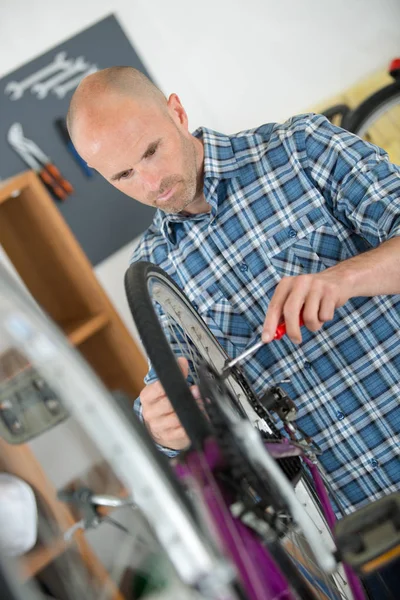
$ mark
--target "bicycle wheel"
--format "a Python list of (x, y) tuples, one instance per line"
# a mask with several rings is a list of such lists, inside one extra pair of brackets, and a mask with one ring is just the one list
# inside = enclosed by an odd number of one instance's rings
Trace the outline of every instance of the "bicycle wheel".
[[(193, 397), (176, 361), (176, 355), (183, 355), (190, 359), (192, 377), (196, 384), (199, 380), (199, 371), (204, 361), (219, 373), (229, 358), (183, 292), (163, 270), (151, 263), (139, 262), (130, 266), (125, 277), (126, 293), (133, 318), (150, 361), (175, 411), (193, 443), (201, 445), (209, 430), (204, 418)], [(347, 591), (346, 583), (342, 586), (319, 568), (302, 532), (291, 527), (286, 530), (285, 544), (298, 568), (303, 570), (315, 584), (318, 597), (333, 600), (352, 598)], [(265, 439), (279, 440), (281, 436), (274, 422), (260, 406), (256, 397), (241, 371), (237, 368), (223, 381), (229, 396), (230, 404), (235, 407), (236, 413), (250, 421)], [(288, 480), (298, 481), (301, 465), (299, 458), (288, 458), (278, 461)], [(282, 515), (281, 524), (286, 519), (288, 523), (293, 523), (290, 515)], [(329, 536), (334, 547), (329, 529), (325, 524), (324, 535)], [(224, 425), (221, 430), (222, 434), (230, 434)], [(313, 499), (309, 494), (308, 499), (309, 505), (313, 504)], [(195, 417), (189, 416), (192, 410)], [(234, 443), (231, 448), (234, 452)]]
[[(168, 558), (172, 573), (195, 592), (207, 588), (202, 597), (239, 599), (233, 588), (236, 581), (232, 566), (220, 552), (213, 537), (205, 527), (200, 514), (183, 487), (176, 478), (167, 460), (157, 450), (148, 433), (136, 417), (128, 404), (118, 404), (75, 349), (71, 348), (62, 334), (27, 296), (0, 265), (0, 351), (3, 356), (18, 351), (45, 381), (79, 427), (81, 445), (91, 449), (91, 441), (98, 450), (102, 463), (107, 463), (141, 511)], [(39, 398), (31, 400), (32, 395), (24, 397), (24, 407), (18, 396), (14, 399), (9, 393), (7, 403), (3, 401), (1, 417), (3, 427), (8, 425), (11, 430), (19, 431), (10, 415), (16, 414), (19, 422), (26, 428), (31, 421), (36, 427), (37, 421), (34, 411), (41, 403)], [(81, 577), (82, 565), (71, 555), (73, 577), (67, 582), (71, 591), (60, 592), (67, 599), (80, 597), (97, 598), (107, 590), (106, 580), (101, 576), (102, 591)], [(9, 380), (2, 378), (0, 382), (0, 395), (3, 399)], [(63, 533), (57, 529), (50, 537), (53, 545), (55, 536)], [(74, 593), (73, 583), (76, 578), (80, 593)], [(211, 589), (215, 594), (206, 595)], [(66, 517), (62, 522), (68, 524)]]
[(379, 90), (364, 101), (353, 111), (347, 116), (345, 125), (346, 129), (371, 142), (388, 149), (393, 140), (400, 140), (400, 82), (398, 81)]
[[(125, 286), (129, 306), (141, 339), (155, 372), (192, 443), (200, 448), (210, 431), (205, 418), (195, 401), (176, 361), (176, 356), (184, 356), (189, 359), (191, 380), (197, 384), (199, 365), (204, 361), (220, 372), (229, 358), (225, 351), (215, 338), (183, 292), (167, 274), (157, 266), (146, 262), (138, 262), (130, 266), (125, 275)], [(246, 417), (268, 439), (281, 439), (281, 435), (269, 413), (263, 408), (241, 370), (235, 367), (225, 380), (238, 413)], [(300, 462), (296, 459), (282, 459), (281, 464), (290, 480), (296, 478), (300, 471)], [(155, 304), (161, 309), (162, 313), (156, 311)]]
[(333, 123), (339, 126), (343, 126), (346, 118), (349, 114), (351, 110), (349, 106), (345, 104), (338, 104), (330, 107), (320, 113), (322, 114)]

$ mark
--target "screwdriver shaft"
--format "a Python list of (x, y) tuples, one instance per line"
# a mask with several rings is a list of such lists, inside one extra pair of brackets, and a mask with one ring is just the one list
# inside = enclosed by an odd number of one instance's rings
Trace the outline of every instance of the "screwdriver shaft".
[(259, 341), (244, 352), (235, 358), (230, 361), (225, 365), (224, 370), (229, 369), (236, 365), (239, 362), (243, 360), (255, 352), (264, 345), (264, 341)]

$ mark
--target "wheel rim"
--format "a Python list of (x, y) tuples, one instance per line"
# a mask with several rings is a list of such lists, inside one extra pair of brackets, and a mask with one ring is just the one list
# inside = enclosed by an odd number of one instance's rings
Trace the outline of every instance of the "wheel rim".
[(379, 105), (357, 128), (356, 133), (361, 137), (384, 148), (389, 148), (394, 140), (400, 140), (400, 93)]
[[(216, 371), (220, 372), (229, 358), (225, 351), (210, 333), (206, 325), (195, 313), (182, 293), (177, 289), (172, 289), (170, 282), (160, 274), (151, 273), (148, 278), (147, 283), (150, 296), (154, 301), (160, 305), (165, 315), (165, 319), (162, 324), (167, 330), (180, 349), (183, 356), (185, 356), (185, 350), (189, 350), (190, 357), (192, 364), (192, 375), (195, 385), (198, 379), (198, 366), (201, 358), (210, 364)], [(270, 434), (275, 433), (271, 425), (256, 412), (255, 407), (248, 401), (249, 389), (243, 388), (243, 383), (239, 381), (236, 375), (232, 374), (226, 378), (226, 384), (238, 402), (238, 410), (247, 417), (255, 427)], [(257, 399), (254, 395), (254, 405)]]

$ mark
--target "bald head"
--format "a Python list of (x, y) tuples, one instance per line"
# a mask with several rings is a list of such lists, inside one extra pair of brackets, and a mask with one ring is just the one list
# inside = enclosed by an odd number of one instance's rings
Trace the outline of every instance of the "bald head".
[(152, 105), (162, 108), (166, 108), (166, 99), (162, 92), (142, 73), (133, 67), (125, 66), (115, 66), (98, 71), (84, 78), (77, 88), (71, 100), (67, 116), (67, 125), (71, 138), (74, 139), (74, 129), (77, 122), (80, 118), (84, 119), (89, 115), (93, 116), (110, 102), (114, 102), (126, 98), (130, 98), (140, 105), (147, 106)]
[(147, 205), (157, 207), (166, 212), (179, 212), (193, 203), (199, 197), (202, 202), (202, 177), (203, 150), (202, 143), (189, 133), (187, 116), (178, 96), (173, 93), (167, 99), (155, 85), (142, 73), (131, 67), (113, 67), (95, 73), (84, 78), (76, 90), (71, 101), (67, 119), (70, 135), (78, 152), (88, 165), (99, 173), (111, 184), (127, 195)]

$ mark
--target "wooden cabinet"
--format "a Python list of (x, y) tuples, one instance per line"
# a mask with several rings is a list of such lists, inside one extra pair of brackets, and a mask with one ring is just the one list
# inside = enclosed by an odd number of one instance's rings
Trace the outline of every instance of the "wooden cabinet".
[[(143, 386), (143, 379), (147, 369), (146, 361), (96, 278), (90, 263), (41, 182), (33, 172), (26, 172), (2, 183), (0, 190), (0, 243), (35, 300), (59, 326), (68, 338), (79, 350), (108, 388), (121, 390), (135, 399)], [(72, 198), (66, 201), (79, 201)]]
[[(69, 340), (81, 353), (107, 387), (112, 390), (121, 390), (134, 399), (143, 387), (143, 380), (147, 367), (145, 359), (119, 317), (96, 277), (88, 260), (45, 188), (33, 172), (26, 172), (0, 184), (0, 242), (13, 265), (35, 300), (63, 331)], [(57, 500), (56, 491), (45, 475), (42, 468), (27, 445), (10, 445), (0, 439), (0, 461), (4, 470), (11, 472), (28, 482), (50, 511), (59, 531), (49, 545), (38, 545), (22, 559), (23, 577), (32, 577), (66, 551), (67, 546), (62, 534), (75, 522), (68, 508)], [(112, 583), (104, 568), (91, 550), (81, 532), (76, 532), (73, 543), (97, 585), (110, 588), (107, 597), (119, 600), (122, 596)]]

